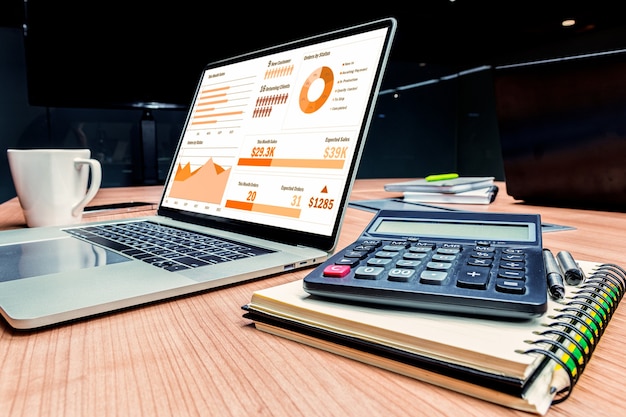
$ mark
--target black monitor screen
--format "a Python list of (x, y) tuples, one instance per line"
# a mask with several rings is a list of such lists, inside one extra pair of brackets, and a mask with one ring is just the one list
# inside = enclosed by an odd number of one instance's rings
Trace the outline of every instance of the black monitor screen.
[(626, 153), (626, 48), (496, 68), (495, 75), (495, 86), (498, 120), (508, 194), (519, 199), (543, 204), (616, 207), (622, 209), (626, 206), (626, 165), (623, 160)]
[[(201, 36), (196, 22), (192, 22), (175, 8), (167, 9), (155, 4), (145, 9), (132, 2), (125, 7), (107, 7), (105, 2), (27, 1), (25, 36), (25, 42), (29, 103), (34, 106), (97, 108), (143, 107), (148, 103), (162, 107), (187, 108), (193, 95), (196, 83), (203, 66), (216, 54), (211, 44), (223, 42), (212, 37), (213, 31), (209, 30), (203, 51), (193, 37)], [(189, 47), (196, 48), (190, 53)]]
[(188, 108), (203, 67), (211, 62), (330, 30), (382, 16), (382, 10), (355, 13), (347, 17), (335, 15), (321, 19), (328, 11), (324, 8), (307, 9), (307, 19), (285, 19), (283, 14), (267, 6), (226, 3), (209, 11), (195, 3), (181, 2), (160, 2), (140, 0), (122, 2), (114, 1), (30, 0), (25, 3), (25, 46), (29, 103), (34, 106), (90, 108)]

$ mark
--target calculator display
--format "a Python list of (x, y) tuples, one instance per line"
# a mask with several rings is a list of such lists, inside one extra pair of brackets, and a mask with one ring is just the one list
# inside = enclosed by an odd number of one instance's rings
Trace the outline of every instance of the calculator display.
[(396, 234), (404, 236), (439, 237), (481, 240), (502, 240), (520, 242), (534, 242), (536, 238), (535, 233), (535, 225), (530, 223), (482, 222), (437, 220), (437, 221), (414, 219), (390, 219), (382, 218), (373, 230), (375, 233)]

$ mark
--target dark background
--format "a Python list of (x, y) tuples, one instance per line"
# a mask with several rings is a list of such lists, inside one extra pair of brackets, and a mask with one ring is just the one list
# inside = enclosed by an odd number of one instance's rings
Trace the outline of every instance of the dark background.
[[(490, 175), (504, 179), (493, 93), (491, 66), (626, 47), (626, 38), (617, 1), (550, 1), (422, 0), (415, 2), (392, 2), (371, 6), (361, 2), (309, 6), (303, 3), (253, 4), (222, 3), (220, 7), (184, 2), (29, 0), (29, 10), (21, 0), (3, 0), (0, 4), (0, 137), (3, 153), (0, 157), (0, 202), (14, 196), (4, 150), (10, 147), (65, 147), (86, 146), (104, 163), (103, 186), (131, 185), (163, 181), (186, 113), (184, 98), (191, 99), (200, 69), (207, 62), (359, 22), (394, 15), (400, 24), (358, 177), (410, 177), (452, 171), (465, 175)], [(146, 86), (141, 94), (159, 103), (176, 102), (175, 106), (148, 107), (148, 116), (155, 121), (155, 150), (159, 168), (155, 178), (146, 176), (142, 167), (147, 163), (140, 134), (147, 107), (129, 106), (128, 101), (143, 102), (144, 96), (111, 105), (113, 86), (134, 85), (147, 76), (146, 64), (152, 69), (149, 73), (171, 82), (161, 83), (172, 100), (159, 100), (158, 92)], [(77, 100), (53, 74), (73, 73), (69, 79), (93, 86), (94, 76), (106, 87), (99, 92), (112, 95), (104, 105), (95, 93), (92, 100)], [(32, 70), (47, 70), (48, 82), (33, 85)], [(559, 25), (563, 18), (577, 18), (577, 25), (565, 29)], [(45, 53), (37, 57), (29, 48), (43, 45)]]

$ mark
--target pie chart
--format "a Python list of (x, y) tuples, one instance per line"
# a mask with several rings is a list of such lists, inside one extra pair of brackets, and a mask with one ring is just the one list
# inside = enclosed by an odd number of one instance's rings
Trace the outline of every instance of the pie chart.
[[(330, 95), (332, 89), (334, 78), (332, 70), (328, 67), (322, 66), (311, 73), (305, 82), (301, 90), (299, 100), (300, 107), (303, 112), (308, 114), (313, 113), (322, 107)], [(322, 92), (316, 99), (312, 100), (310, 99), (309, 94), (311, 86), (318, 80), (322, 81), (325, 84)]]

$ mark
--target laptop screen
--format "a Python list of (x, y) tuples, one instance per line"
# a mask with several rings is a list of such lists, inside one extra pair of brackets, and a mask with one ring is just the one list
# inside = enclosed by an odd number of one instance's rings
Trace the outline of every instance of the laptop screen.
[(395, 20), (386, 19), (282, 45), (211, 64), (204, 69), (167, 179), (160, 209), (175, 217), (190, 214), (201, 224), (219, 219), (222, 225), (241, 226), (249, 235), (257, 226), (260, 235), (272, 228), (328, 237), (336, 233), (356, 171), (395, 26)]

